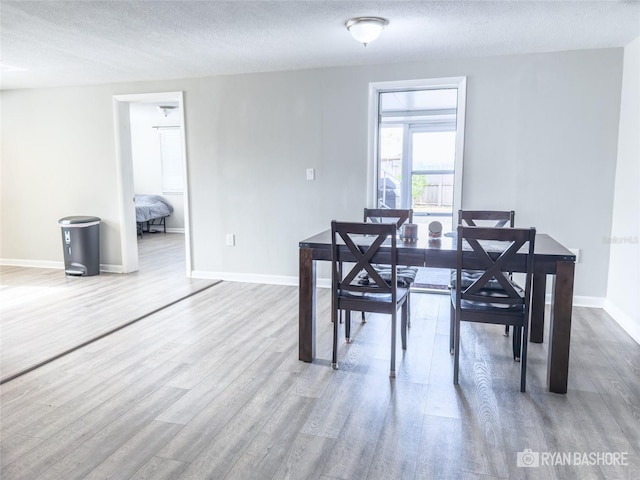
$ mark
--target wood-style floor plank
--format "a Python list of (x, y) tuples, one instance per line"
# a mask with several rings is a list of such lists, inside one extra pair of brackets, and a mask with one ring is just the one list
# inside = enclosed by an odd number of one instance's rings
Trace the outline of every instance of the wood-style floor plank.
[[(460, 386), (452, 385), (452, 358), (449, 352), (449, 297), (442, 295), (412, 293), (412, 321), (406, 353), (397, 345), (397, 378), (388, 378), (390, 323), (388, 316), (368, 315), (364, 326), (354, 314), (351, 345), (340, 342), (338, 371), (330, 368), (332, 327), (329, 318), (330, 297), (326, 289), (317, 290), (317, 358), (312, 365), (297, 361), (297, 289), (292, 287), (224, 282), (168, 307), (132, 325), (0, 386), (0, 451), (2, 479), (261, 479), (367, 480), (397, 478), (412, 480), (439, 479), (640, 479), (640, 403), (636, 370), (640, 349), (601, 309), (575, 308), (568, 394), (559, 396), (545, 390), (547, 343), (530, 345), (527, 393), (519, 392), (519, 364), (512, 360), (511, 339), (503, 336), (501, 327), (462, 323)], [(517, 454), (527, 449), (538, 453), (625, 452), (628, 465), (543, 465), (530, 469), (517, 466)]]
[(209, 280), (186, 278), (184, 235), (157, 233), (138, 240), (139, 254), (139, 271), (127, 275), (103, 273), (99, 275), (87, 277), (64, 276), (64, 270), (1, 266), (0, 307), (0, 381), (4, 381), (43, 362), (115, 328), (152, 312), (158, 308), (187, 296), (215, 283)]
[(177, 478), (183, 472), (187, 465), (185, 463), (158, 457), (153, 457), (132, 476), (129, 478), (132, 480), (169, 480)]

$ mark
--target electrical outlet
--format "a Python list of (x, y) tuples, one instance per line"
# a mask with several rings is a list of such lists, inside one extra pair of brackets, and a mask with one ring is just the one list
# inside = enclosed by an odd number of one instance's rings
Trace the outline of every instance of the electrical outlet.
[(309, 180), (314, 180), (315, 178), (315, 172), (314, 168), (307, 168), (306, 173), (306, 179)]
[(235, 235), (233, 234), (226, 234), (226, 245), (229, 246), (235, 246)]

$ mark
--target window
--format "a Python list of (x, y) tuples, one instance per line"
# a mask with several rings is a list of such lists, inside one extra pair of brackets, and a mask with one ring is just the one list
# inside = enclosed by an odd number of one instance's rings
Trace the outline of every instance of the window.
[(158, 127), (158, 133), (160, 145), (160, 149), (163, 193), (183, 193), (184, 187), (184, 181), (182, 155), (182, 144), (179, 127)]
[(438, 219), (446, 231), (452, 230), (453, 214), (461, 206), (462, 162), (465, 88), (466, 82), (464, 78), (402, 82), (386, 82), (371, 85), (372, 109), (375, 113), (376, 130), (371, 137), (377, 140), (373, 150), (377, 153), (374, 159), (375, 183), (375, 204), (380, 208), (413, 208), (415, 223), (425, 223)]

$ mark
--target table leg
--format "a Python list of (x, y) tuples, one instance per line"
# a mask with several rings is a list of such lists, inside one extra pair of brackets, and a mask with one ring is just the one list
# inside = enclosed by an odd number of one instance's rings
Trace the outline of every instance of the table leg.
[(571, 323), (575, 262), (561, 261), (557, 263), (553, 285), (550, 323), (550, 334), (548, 354), (548, 367), (547, 380), (549, 391), (563, 394), (567, 392)]
[(546, 289), (546, 274), (542, 273), (533, 275), (533, 284), (531, 306), (530, 341), (534, 343), (542, 343), (544, 335), (544, 319), (545, 311)]
[(315, 315), (316, 295), (316, 274), (315, 263), (312, 256), (314, 249), (306, 248), (299, 248), (299, 360), (307, 362), (312, 362), (315, 357), (316, 343), (315, 332), (316, 334), (316, 319)]

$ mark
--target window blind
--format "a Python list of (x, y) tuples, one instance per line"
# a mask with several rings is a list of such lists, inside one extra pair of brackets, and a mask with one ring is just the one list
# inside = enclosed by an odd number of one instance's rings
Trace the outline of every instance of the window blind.
[(163, 192), (168, 193), (182, 193), (184, 186), (181, 137), (179, 127), (162, 127), (158, 129), (160, 145), (162, 176)]

